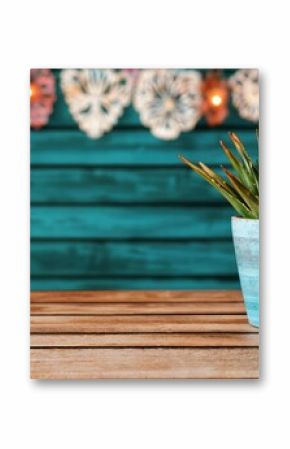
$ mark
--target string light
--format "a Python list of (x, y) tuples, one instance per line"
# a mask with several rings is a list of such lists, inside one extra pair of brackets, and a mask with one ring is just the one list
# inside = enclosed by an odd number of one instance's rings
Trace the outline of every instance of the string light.
[(38, 86), (33, 83), (31, 83), (30, 86), (30, 97), (31, 101), (36, 100), (38, 97), (39, 99), (40, 94), (40, 90)]
[(220, 94), (216, 93), (212, 95), (210, 100), (213, 106), (216, 107), (220, 106), (222, 104), (223, 100), (222, 96)]
[(228, 114), (228, 107), (229, 91), (227, 83), (224, 79), (222, 79), (218, 71), (211, 71), (207, 73), (207, 74), (202, 86), (203, 102), (202, 111), (207, 122), (209, 126), (216, 126), (220, 124), (224, 121)]

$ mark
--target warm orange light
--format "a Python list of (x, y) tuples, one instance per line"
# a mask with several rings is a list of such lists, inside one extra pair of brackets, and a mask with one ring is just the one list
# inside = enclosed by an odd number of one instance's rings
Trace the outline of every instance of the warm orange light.
[(214, 94), (211, 98), (210, 100), (213, 106), (217, 107), (221, 105), (223, 100), (221, 95), (218, 94)]
[(33, 97), (35, 94), (35, 88), (31, 83), (30, 85), (30, 97)]
[(40, 93), (40, 90), (38, 86), (33, 83), (31, 83), (30, 86), (30, 99), (33, 100), (34, 100), (39, 97)]
[(204, 80), (202, 85), (203, 101), (202, 111), (209, 126), (216, 126), (222, 123), (225, 119), (228, 114), (228, 105), (229, 90), (227, 82), (225, 79), (221, 78), (221, 74), (217, 71), (211, 71), (207, 73), (205, 80)]

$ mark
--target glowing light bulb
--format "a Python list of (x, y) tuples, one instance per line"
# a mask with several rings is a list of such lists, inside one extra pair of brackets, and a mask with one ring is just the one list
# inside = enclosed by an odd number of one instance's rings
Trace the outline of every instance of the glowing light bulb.
[(39, 86), (38, 87), (35, 83), (31, 83), (30, 86), (30, 99), (32, 100), (36, 100), (38, 99), (40, 95), (40, 91)]
[(37, 91), (36, 87), (32, 82), (30, 85), (30, 97), (31, 99), (35, 97), (37, 95)]
[(222, 103), (222, 97), (218, 94), (214, 94), (211, 98), (211, 102), (213, 106), (217, 107), (221, 105)]

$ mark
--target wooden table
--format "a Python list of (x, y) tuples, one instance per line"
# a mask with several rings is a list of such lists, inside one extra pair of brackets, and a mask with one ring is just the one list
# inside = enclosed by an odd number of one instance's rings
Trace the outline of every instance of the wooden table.
[(106, 378), (197, 379), (236, 379), (247, 378), (251, 379), (259, 377), (259, 341), (258, 330), (248, 324), (240, 291), (52, 291), (50, 292), (32, 292), (31, 297), (31, 379), (102, 379)]

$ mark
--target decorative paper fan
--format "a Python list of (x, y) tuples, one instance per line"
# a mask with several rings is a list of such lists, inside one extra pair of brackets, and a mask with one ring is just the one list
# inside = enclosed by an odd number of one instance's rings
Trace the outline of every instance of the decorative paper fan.
[(259, 87), (258, 70), (254, 69), (241, 69), (236, 72), (230, 79), (230, 86), (232, 90), (232, 100), (234, 105), (238, 110), (241, 117), (245, 119), (250, 120), (255, 122), (259, 120)]
[(42, 127), (48, 123), (49, 117), (53, 110), (53, 105), (56, 100), (55, 87), (55, 79), (50, 69), (31, 69), (30, 74), (30, 123), (32, 128), (38, 129)]
[(86, 134), (92, 138), (99, 138), (105, 133), (111, 130), (122, 114), (125, 106), (129, 104), (131, 98), (132, 84), (132, 80), (130, 76), (122, 70), (100, 69), (64, 69), (61, 74), (61, 86), (70, 111), (79, 126)]
[(198, 72), (192, 70), (188, 71), (182, 71), (161, 69), (157, 70), (144, 70), (140, 74), (134, 97), (134, 103), (135, 107), (140, 114), (140, 118), (143, 124), (148, 127), (155, 136), (162, 139), (168, 140), (177, 138), (181, 132), (190, 130), (194, 128), (201, 115), (201, 105), (202, 99), (200, 89), (200, 76)]
[(128, 68), (123, 70), (130, 75), (132, 79), (134, 84), (136, 84), (138, 80), (140, 73), (141, 73), (141, 69)]

